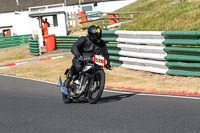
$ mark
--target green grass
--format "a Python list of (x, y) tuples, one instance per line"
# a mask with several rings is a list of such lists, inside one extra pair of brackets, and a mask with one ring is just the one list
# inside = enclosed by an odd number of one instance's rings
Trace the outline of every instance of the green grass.
[(129, 12), (134, 11), (145, 11), (145, 13), (140, 15), (129, 23), (125, 24), (120, 27), (121, 30), (125, 30), (142, 31), (142, 30), (149, 31), (158, 31), (179, 30), (200, 30), (199, 20), (200, 14), (199, 8), (200, 6), (200, 2), (174, 2), (174, 0), (138, 0), (138, 1), (127, 6), (117, 11)]
[[(117, 30), (121, 30), (140, 31), (155, 31), (182, 30), (190, 30), (188, 31), (200, 30), (200, 9), (199, 11), (200, 6), (200, 2), (186, 2), (188, 1), (182, 2), (174, 2), (174, 0), (139, 0), (131, 4), (116, 11), (114, 12), (134, 12), (141, 11), (146, 12), (143, 14), (135, 15), (135, 19), (128, 23), (124, 24), (119, 27), (117, 27)], [(101, 21), (95, 21), (97, 22), (93, 22), (93, 24), (99, 24), (103, 22)], [(122, 17), (128, 17), (128, 15), (126, 16), (119, 16)], [(89, 25), (89, 22), (88, 24), (85, 25)]]

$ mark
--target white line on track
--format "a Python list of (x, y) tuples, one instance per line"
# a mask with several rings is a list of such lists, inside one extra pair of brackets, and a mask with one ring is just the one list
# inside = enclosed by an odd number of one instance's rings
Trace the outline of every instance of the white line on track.
[[(134, 94), (140, 96), (147, 96), (162, 97), (175, 98), (190, 99), (196, 100), (200, 100), (200, 97), (183, 96), (170, 95), (154, 94), (135, 92), (129, 92), (114, 90), (108, 90), (106, 89), (103, 91), (108, 92), (114, 93), (125, 94)], [(35, 79), (22, 77), (10, 75), (4, 74), (0, 74), (0, 76), (3, 76), (16, 78), (29, 80), (41, 82), (46, 83), (57, 85), (57, 83), (48, 81)]]
[(161, 97), (165, 97), (176, 98), (189, 99), (200, 100), (200, 97), (195, 97), (187, 96), (183, 96), (169, 95), (156, 94), (144, 93), (140, 92), (142, 93), (138, 92), (128, 92), (113, 90), (103, 90), (106, 92), (118, 93), (123, 94), (134, 94), (140, 96), (150, 96)]
[(58, 83), (48, 81), (35, 79), (23, 77), (16, 76), (12, 75), (4, 74), (0, 74), (0, 76), (12, 77), (15, 78), (24, 79), (36, 81), (45, 83), (54, 84), (56, 85)]

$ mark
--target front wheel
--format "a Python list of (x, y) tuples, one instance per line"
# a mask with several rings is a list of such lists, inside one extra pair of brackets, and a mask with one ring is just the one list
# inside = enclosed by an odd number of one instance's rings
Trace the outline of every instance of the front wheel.
[(103, 92), (105, 83), (105, 74), (103, 70), (98, 70), (97, 72), (96, 70), (94, 81), (95, 82), (91, 83), (88, 93), (88, 100), (90, 104), (96, 104), (99, 100)]

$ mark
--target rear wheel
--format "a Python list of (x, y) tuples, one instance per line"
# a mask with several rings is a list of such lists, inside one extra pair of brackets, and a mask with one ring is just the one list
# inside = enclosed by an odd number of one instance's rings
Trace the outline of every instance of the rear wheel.
[[(72, 102), (73, 100), (66, 95), (67, 94), (62, 93), (63, 102), (66, 104), (68, 104)], [(67, 78), (64, 83), (64, 86), (69, 89), (69, 88), (71, 80), (72, 79)], [(69, 92), (69, 91), (68, 89), (68, 94)]]
[(105, 74), (103, 70), (98, 70), (95, 74), (94, 83), (92, 83), (92, 86), (91, 84), (88, 92), (88, 100), (90, 104), (96, 104), (99, 100), (103, 92), (105, 83)]

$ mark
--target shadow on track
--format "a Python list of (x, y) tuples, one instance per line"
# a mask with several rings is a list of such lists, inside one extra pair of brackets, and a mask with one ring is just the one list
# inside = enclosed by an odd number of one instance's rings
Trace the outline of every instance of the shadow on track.
[(128, 98), (141, 92), (135, 92), (137, 93), (128, 94), (124, 94), (116, 95), (112, 96), (102, 97), (101, 98), (97, 104), (107, 103), (114, 102), (124, 99), (124, 98)]
[[(109, 103), (112, 102), (116, 102), (125, 98), (129, 98), (130, 97), (138, 94), (142, 92), (134, 92), (136, 93), (128, 94), (123, 94), (111, 96), (101, 97), (99, 101), (98, 100), (97, 104)], [(88, 103), (88, 100), (87, 99), (82, 101), (80, 100), (75, 100), (71, 103), (75, 104)]]

